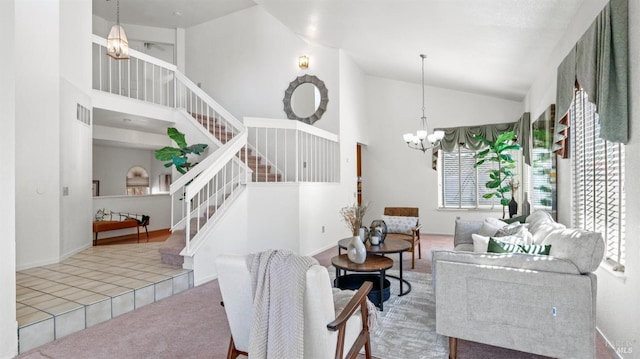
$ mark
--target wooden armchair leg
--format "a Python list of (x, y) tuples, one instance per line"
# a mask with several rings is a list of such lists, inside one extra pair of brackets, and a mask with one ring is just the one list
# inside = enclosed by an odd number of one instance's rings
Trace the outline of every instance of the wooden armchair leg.
[(449, 359), (456, 359), (457, 355), (457, 338), (453, 337), (449, 337)]
[(421, 243), (419, 238), (417, 242), (418, 244), (418, 251), (419, 259), (423, 258), (421, 256)]
[(411, 268), (414, 269), (415, 269), (415, 246), (413, 243), (411, 252), (412, 254), (412, 264)]
[(243, 355), (248, 356), (248, 353), (241, 351), (237, 350), (235, 346), (235, 344), (233, 340), (233, 337), (230, 337), (230, 341), (227, 355), (227, 359), (234, 359), (238, 357), (239, 355)]

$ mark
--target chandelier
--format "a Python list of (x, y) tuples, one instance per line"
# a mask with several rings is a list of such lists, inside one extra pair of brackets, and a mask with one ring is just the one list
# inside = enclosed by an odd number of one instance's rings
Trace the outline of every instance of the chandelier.
[(117, 60), (125, 59), (129, 59), (129, 50), (128, 41), (124, 30), (119, 21), (119, 0), (117, 0), (116, 24), (112, 26), (108, 36), (107, 43), (107, 55)]
[(432, 134), (428, 134), (427, 118), (425, 114), (424, 75), (424, 61), (427, 55), (420, 54), (422, 61), (422, 106), (421, 129), (417, 130), (416, 134), (406, 133), (403, 135), (403, 139), (411, 149), (421, 150), (424, 153), (435, 146), (436, 142), (440, 141), (444, 136), (444, 131), (436, 131)]

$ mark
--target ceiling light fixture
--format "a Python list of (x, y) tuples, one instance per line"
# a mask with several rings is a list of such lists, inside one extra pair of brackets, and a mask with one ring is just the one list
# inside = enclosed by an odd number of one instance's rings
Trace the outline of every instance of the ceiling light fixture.
[[(428, 134), (427, 118), (425, 114), (424, 75), (424, 61), (427, 55), (420, 54), (422, 61), (422, 106), (421, 129), (416, 131), (416, 134), (409, 133), (403, 134), (403, 139), (410, 148), (422, 151), (424, 154), (429, 149), (433, 148), (439, 140), (440, 141), (444, 136), (444, 131), (436, 131), (432, 134)], [(425, 138), (429, 144), (425, 145)]]
[(124, 30), (120, 24), (119, 19), (119, 0), (117, 0), (116, 24), (112, 26), (108, 36), (107, 47), (107, 55), (117, 60), (125, 59), (129, 59), (129, 50), (128, 41)]
[(307, 69), (309, 65), (309, 57), (305, 55), (301, 56), (300, 56), (298, 60), (298, 64), (301, 69)]

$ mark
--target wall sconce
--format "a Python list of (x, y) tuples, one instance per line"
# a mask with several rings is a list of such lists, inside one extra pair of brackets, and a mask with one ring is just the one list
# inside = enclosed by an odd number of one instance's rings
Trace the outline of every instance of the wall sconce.
[(300, 56), (298, 60), (298, 64), (301, 69), (307, 69), (309, 65), (309, 60), (308, 56), (304, 55), (302, 56)]

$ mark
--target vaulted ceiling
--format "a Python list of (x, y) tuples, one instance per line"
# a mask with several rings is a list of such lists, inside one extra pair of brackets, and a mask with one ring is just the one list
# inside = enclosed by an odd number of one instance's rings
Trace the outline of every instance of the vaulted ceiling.
[[(426, 54), (425, 72), (426, 84), (436, 86), (520, 101), (524, 97), (540, 68), (546, 61), (581, 5), (590, 0), (167, 0), (122, 0), (120, 4), (120, 22), (167, 28), (181, 27), (185, 28), (254, 6), (261, 6), (295, 33), (309, 42), (345, 50), (365, 73), (376, 76), (419, 83), (421, 79), (419, 54)], [(115, 0), (93, 0), (94, 14), (115, 22)]]

